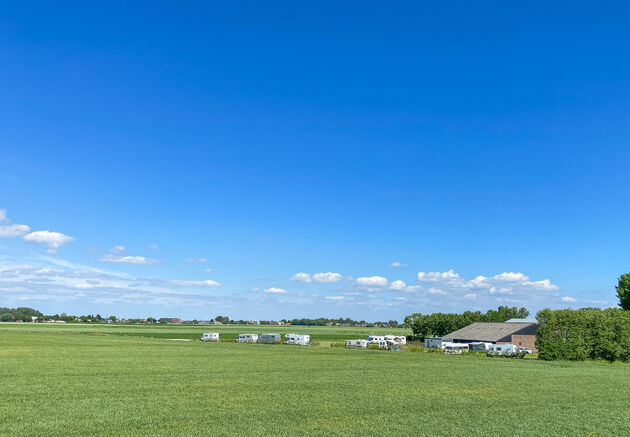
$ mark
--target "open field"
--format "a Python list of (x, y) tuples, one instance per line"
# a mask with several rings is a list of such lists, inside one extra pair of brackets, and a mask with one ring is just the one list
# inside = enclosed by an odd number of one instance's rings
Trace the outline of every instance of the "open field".
[[(201, 332), (215, 330), (208, 327), (175, 327), (0, 324), (0, 436), (71, 435), (161, 436), (172, 435), (510, 435), (554, 435), (583, 436), (593, 432), (608, 436), (629, 435), (630, 365), (498, 359), (418, 353), (352, 350), (322, 346), (308, 347), (172, 341), (168, 338), (197, 338)], [(375, 330), (352, 328), (310, 328), (290, 327), (290, 331), (311, 333), (316, 340), (329, 341), (367, 335)], [(218, 329), (225, 333), (276, 331), (285, 333), (287, 329), (224, 326)]]
[(44, 324), (22, 323), (0, 323), (0, 329), (39, 332), (61, 332), (90, 334), (134, 336), (161, 338), (184, 338), (198, 340), (203, 332), (219, 332), (221, 339), (233, 340), (241, 333), (259, 333), (271, 332), (284, 334), (289, 333), (297, 333), (310, 334), (313, 340), (322, 344), (326, 345), (333, 341), (341, 341), (352, 338), (366, 338), (369, 334), (380, 335), (392, 334), (397, 335), (408, 335), (412, 333), (411, 329), (397, 328), (365, 328), (343, 327), (309, 326), (229, 325), (149, 325), (144, 324), (132, 325), (110, 324)]

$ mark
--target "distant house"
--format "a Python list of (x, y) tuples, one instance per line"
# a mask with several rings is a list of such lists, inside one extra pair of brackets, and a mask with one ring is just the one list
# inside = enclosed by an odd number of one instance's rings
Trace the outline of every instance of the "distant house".
[(495, 323), (475, 323), (450, 333), (444, 336), (451, 339), (455, 343), (464, 343), (483, 342), (497, 344), (512, 344), (518, 347), (530, 349), (536, 351), (535, 343), (536, 339), (537, 324), (529, 322), (515, 322)]
[(177, 324), (182, 324), (183, 322), (184, 321), (180, 318), (171, 318), (170, 321), (170, 323)]

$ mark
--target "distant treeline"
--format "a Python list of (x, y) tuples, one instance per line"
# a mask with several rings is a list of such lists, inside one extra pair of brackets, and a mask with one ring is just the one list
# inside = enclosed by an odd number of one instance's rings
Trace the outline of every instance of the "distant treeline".
[(337, 318), (339, 319), (321, 318), (314, 319), (306, 318), (302, 318), (300, 319), (296, 319), (286, 320), (286, 323), (293, 325), (300, 325), (323, 326), (330, 325), (353, 326), (366, 326), (371, 327), (375, 326), (390, 327), (398, 327), (399, 321), (391, 320), (387, 322), (381, 321), (371, 323), (364, 320), (357, 321), (349, 318)]
[(504, 322), (513, 318), (525, 318), (529, 315), (529, 311), (525, 308), (518, 309), (515, 307), (499, 306), (497, 310), (489, 310), (485, 313), (478, 311), (468, 311), (461, 313), (436, 313), (424, 315), (420, 313), (415, 313), (405, 317), (404, 324), (412, 329), (415, 339), (422, 340), (426, 337), (442, 337), (449, 333), (462, 328), (476, 322)]
[(575, 310), (566, 309), (560, 310), (542, 309), (537, 315), (538, 326), (537, 341), (539, 352), (539, 358), (546, 360), (556, 360), (560, 359), (571, 360), (600, 359), (610, 361), (630, 361), (630, 311), (613, 308), (604, 309), (586, 308)]
[(0, 307), (0, 321), (6, 322), (23, 321), (31, 321), (33, 316), (39, 318), (43, 316), (42, 313), (34, 309), (26, 307), (12, 308)]
[(202, 323), (239, 324), (248, 325), (252, 324), (269, 325), (276, 325), (280, 324), (291, 325), (300, 325), (323, 326), (329, 325), (379, 327), (398, 327), (400, 322), (393, 320), (386, 322), (376, 322), (356, 321), (349, 318), (339, 318), (335, 319), (323, 318), (312, 319), (306, 318), (275, 321), (259, 320), (261, 321), (243, 320), (232, 320), (227, 316), (218, 316), (205, 322), (195, 319), (183, 322), (180, 318), (176, 323), (173, 318), (159, 318), (147, 317), (146, 319), (130, 318), (119, 318), (113, 315), (104, 317), (99, 314), (93, 315), (70, 315), (65, 313), (50, 315), (44, 315), (40, 311), (30, 308), (23, 307), (19, 308), (6, 308), (0, 307), (0, 321), (9, 322), (21, 321), (24, 322), (31, 322), (34, 316), (39, 322), (46, 321), (58, 321), (84, 323), (127, 323), (131, 324), (140, 323), (146, 323), (151, 324), (158, 323), (163, 324), (178, 323), (195, 324)]

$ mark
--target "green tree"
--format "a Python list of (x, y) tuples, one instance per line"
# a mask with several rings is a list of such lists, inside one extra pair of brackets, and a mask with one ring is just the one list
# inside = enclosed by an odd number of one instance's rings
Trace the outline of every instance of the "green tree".
[(630, 310), (630, 273), (626, 273), (621, 275), (618, 280), (618, 285), (615, 287), (617, 292), (617, 296), (619, 299), (619, 306), (624, 310)]

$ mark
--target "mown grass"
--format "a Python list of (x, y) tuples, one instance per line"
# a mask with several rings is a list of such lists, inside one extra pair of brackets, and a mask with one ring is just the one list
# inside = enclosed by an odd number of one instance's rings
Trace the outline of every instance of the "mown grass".
[(58, 327), (39, 329), (0, 325), (0, 432), (0, 436), (150, 436), (261, 435), (540, 435), (584, 436), (592, 432), (605, 436), (630, 435), (628, 408), (630, 404), (630, 365), (487, 359), (482, 357), (343, 349), (332, 347), (309, 347), (224, 343), (183, 342), (140, 335), (129, 336), (86, 330), (96, 335), (71, 335), (67, 332), (86, 332)]

